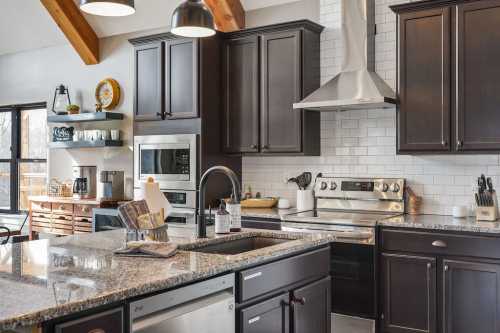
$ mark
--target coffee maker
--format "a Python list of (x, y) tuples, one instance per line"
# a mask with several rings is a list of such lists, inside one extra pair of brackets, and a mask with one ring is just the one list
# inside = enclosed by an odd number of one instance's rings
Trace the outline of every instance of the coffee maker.
[(73, 166), (73, 198), (81, 200), (82, 199), (96, 199), (96, 182), (97, 166)]
[(124, 171), (100, 171), (100, 177), (99, 186), (102, 200), (115, 201), (124, 200)]

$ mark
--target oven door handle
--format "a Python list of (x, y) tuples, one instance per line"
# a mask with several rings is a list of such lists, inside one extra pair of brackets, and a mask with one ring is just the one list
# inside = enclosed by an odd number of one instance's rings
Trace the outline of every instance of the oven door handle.
[(187, 210), (185, 211), (176, 210), (175, 208), (168, 216), (171, 217), (193, 217), (195, 216), (195, 212)]

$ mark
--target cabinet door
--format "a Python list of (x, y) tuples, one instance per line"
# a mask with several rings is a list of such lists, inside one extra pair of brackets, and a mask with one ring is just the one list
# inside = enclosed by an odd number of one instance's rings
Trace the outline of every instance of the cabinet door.
[(496, 333), (500, 332), (500, 265), (493, 264), (447, 260), (443, 260), (443, 267), (444, 288), (443, 303), (443, 333), (468, 333), (472, 332), (491, 333)]
[(264, 34), (262, 38), (261, 65), (261, 147), (262, 153), (281, 153), (302, 152), (302, 120), (303, 110), (293, 110), (293, 103), (302, 100), (301, 83), (302, 79), (301, 70), (301, 31), (296, 31)]
[(500, 32), (499, 28), (500, 16), (500, 0), (485, 0), (459, 5), (457, 9), (458, 24), (457, 39), (458, 64), (457, 107), (457, 150), (500, 150), (500, 67)]
[(292, 292), (292, 296), (293, 328), (293, 333), (308, 333), (312, 332), (319, 333), (331, 333), (331, 281), (329, 277), (308, 285)]
[(404, 255), (382, 254), (381, 289), (381, 295), (383, 303), (382, 326), (382, 332), (387, 333), (432, 333), (436, 332), (436, 263), (435, 258), (410, 256)]
[(239, 39), (229, 40), (224, 43), (224, 131), (224, 151), (231, 153), (259, 152), (259, 40), (257, 36), (251, 36)]
[(135, 120), (161, 120), (163, 111), (163, 69), (164, 47), (162, 42), (152, 43), (135, 47), (135, 79), (134, 110)]
[(289, 293), (285, 293), (281, 295), (241, 310), (239, 314), (239, 333), (289, 333), (289, 314), (290, 310), (289, 303)]
[(397, 115), (398, 121), (398, 150), (402, 152), (409, 151), (448, 151), (450, 147), (450, 27), (450, 8), (435, 9), (401, 14), (399, 18), (399, 64), (398, 81), (399, 103)]
[(175, 39), (166, 42), (166, 67), (165, 101), (166, 105), (165, 112), (167, 119), (194, 118), (198, 117), (198, 76), (199, 72), (198, 59), (198, 40), (192, 39)]

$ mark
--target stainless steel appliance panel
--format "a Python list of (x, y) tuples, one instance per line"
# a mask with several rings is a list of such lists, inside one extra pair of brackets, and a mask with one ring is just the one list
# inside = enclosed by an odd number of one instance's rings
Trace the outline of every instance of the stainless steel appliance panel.
[(173, 189), (196, 190), (198, 143), (198, 139), (196, 134), (186, 134), (184, 135), (166, 135), (136, 136), (134, 139), (134, 186), (138, 189), (141, 181), (146, 181), (148, 177), (152, 177), (159, 182), (161, 189)]
[(231, 333), (235, 332), (234, 273), (198, 283), (136, 301), (129, 304), (131, 333), (190, 333), (195, 332), (218, 333), (223, 332)]

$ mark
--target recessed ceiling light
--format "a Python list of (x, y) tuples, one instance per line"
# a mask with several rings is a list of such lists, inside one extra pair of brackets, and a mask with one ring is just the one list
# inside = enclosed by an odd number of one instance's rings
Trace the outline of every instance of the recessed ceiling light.
[(200, 0), (186, 0), (176, 8), (172, 16), (171, 25), (171, 33), (184, 37), (197, 38), (207, 37), (215, 35), (216, 31), (212, 14), (206, 5)]
[(101, 16), (109, 16), (116, 17), (127, 16), (135, 13), (134, 0), (80, 0), (80, 9), (85, 12), (89, 14)]

